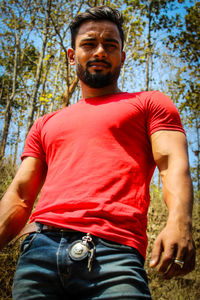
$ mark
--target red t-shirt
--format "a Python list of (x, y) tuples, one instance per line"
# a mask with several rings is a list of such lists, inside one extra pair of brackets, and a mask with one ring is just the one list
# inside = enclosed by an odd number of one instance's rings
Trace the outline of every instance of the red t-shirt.
[(29, 156), (35, 157), (45, 161), (48, 167), (46, 179), (39, 199), (36, 208), (31, 217), (31, 221), (37, 221), (47, 224), (87, 232), (106, 239), (134, 247), (139, 250), (141, 254), (145, 256), (147, 244), (146, 228), (147, 224), (147, 213), (150, 199), (149, 192), (149, 185), (155, 166), (149, 136), (159, 130), (176, 130), (184, 132), (177, 109), (168, 97), (159, 92), (155, 92), (123, 93), (80, 100), (75, 104), (56, 112), (44, 116), (38, 120), (32, 127), (27, 138), (22, 158)]

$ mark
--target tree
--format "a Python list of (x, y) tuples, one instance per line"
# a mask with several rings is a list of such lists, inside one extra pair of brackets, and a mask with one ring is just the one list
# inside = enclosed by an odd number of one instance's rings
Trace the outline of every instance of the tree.
[[(22, 12), (24, 16), (27, 14), (28, 7), (28, 3), (29, 2), (25, 1), (22, 11), (19, 1), (11, 1), (8, 3), (2, 1), (1, 11), (1, 15), (4, 16), (3, 23), (6, 30), (1, 34), (4, 38), (4, 41), (2, 43), (2, 54), (1, 60), (4, 67), (5, 74), (3, 78), (9, 78), (6, 83), (10, 83), (8, 87), (7, 85), (6, 101), (4, 113), (4, 123), (1, 137), (0, 152), (0, 159), (4, 156), (6, 144), (8, 136), (10, 124), (12, 116), (12, 106), (16, 93), (19, 73), (22, 68), (20, 56), (21, 52), (21, 42), (24, 29), (26, 24), (23, 20)], [(5, 59), (9, 52), (11, 55), (8, 60)], [(12, 6), (13, 2), (15, 5), (15, 10)], [(5, 88), (4, 90), (4, 96), (5, 94)], [(6, 81), (3, 79), (2, 82)]]
[(50, 32), (49, 33), (50, 25), (50, 14), (52, 3), (52, 1), (51, 0), (47, 0), (47, 3), (44, 12), (44, 19), (45, 17), (44, 23), (43, 36), (42, 43), (42, 47), (37, 65), (36, 75), (33, 92), (31, 97), (30, 100), (31, 105), (29, 110), (28, 121), (27, 119), (26, 135), (27, 135), (33, 123), (34, 119), (34, 114), (36, 110), (36, 107), (37, 95), (41, 81), (41, 77), (43, 64), (43, 60), (45, 55), (45, 52), (49, 36)]
[[(180, 111), (184, 114), (184, 121), (185, 125), (189, 127), (194, 129), (192, 133), (192, 138), (190, 141), (192, 145), (192, 150), (196, 159), (195, 167), (193, 169), (193, 177), (196, 184), (197, 191), (200, 191), (200, 101), (199, 103), (200, 95), (200, 48), (199, 44), (200, 36), (200, 2), (196, 2), (193, 6), (187, 8), (187, 13), (185, 16), (184, 24), (180, 24), (180, 34), (176, 36), (171, 35), (169, 40), (173, 48), (173, 51), (176, 51), (182, 61), (181, 72), (178, 70), (180, 74), (180, 78), (178, 82), (179, 86), (175, 85), (179, 90), (182, 89), (182, 93), (183, 99), (179, 106)], [(180, 85), (180, 81), (184, 82), (184, 84)], [(194, 138), (195, 134), (197, 136)]]
[[(6, 112), (6, 105), (11, 94), (14, 80), (14, 58), (17, 54), (17, 69), (15, 95), (10, 105), (10, 120), (8, 114), (1, 115), (1, 119), (13, 125), (8, 127), (4, 145), (8, 145), (12, 138), (12, 143), (23, 140), (34, 120), (44, 114), (71, 104), (77, 101), (80, 96), (80, 89), (74, 68), (69, 65), (67, 59), (67, 49), (70, 45), (69, 23), (72, 17), (79, 12), (96, 5), (109, 5), (122, 11), (125, 19), (124, 29), (125, 33), (125, 49), (127, 56), (119, 81), (119, 85), (124, 90), (131, 91), (158, 89), (164, 92), (169, 90), (168, 83), (174, 83), (179, 63), (176, 58), (179, 52), (178, 46), (174, 48), (166, 47), (166, 41), (175, 44), (177, 37), (182, 37), (182, 48), (184, 44), (182, 32), (185, 24), (190, 22), (181, 15), (176, 15), (176, 9), (186, 5), (186, 1), (171, 0), (167, 1), (153, 0), (144, 1), (134, 0), (102, 0), (76, 1), (60, 0), (56, 1), (26, 0), (22, 3), (18, 0), (1, 0), (2, 30), (0, 37), (1, 41), (1, 46), (0, 60), (4, 74), (0, 82), (1, 88), (0, 93), (2, 111)], [(19, 38), (18, 54), (16, 52), (15, 46), (13, 19), (18, 24), (17, 31)], [(175, 83), (170, 85), (170, 91), (173, 99), (177, 100), (177, 89)], [(182, 98), (186, 93), (186, 88), (190, 86), (188, 78), (187, 84), (180, 89), (178, 95)], [(14, 158), (18, 151), (16, 145), (13, 149)], [(184, 75), (179, 68), (180, 78)], [(170, 40), (169, 36), (173, 36), (174, 40)], [(192, 6), (187, 2), (188, 9)], [(0, 137), (4, 135), (2, 129)], [(189, 40), (187, 35), (184, 40)], [(189, 71), (194, 73), (194, 68)], [(172, 34), (175, 27), (175, 35)], [(189, 60), (187, 55), (185, 62)]]

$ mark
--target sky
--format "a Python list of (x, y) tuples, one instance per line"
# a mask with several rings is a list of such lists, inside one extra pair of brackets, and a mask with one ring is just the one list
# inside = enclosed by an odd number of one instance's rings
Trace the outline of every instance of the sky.
[[(144, 76), (142, 76), (143, 79), (141, 80), (141, 75), (142, 69), (138, 67), (137, 71), (133, 70), (134, 77), (129, 77), (126, 81), (126, 90), (132, 92), (134, 87), (134, 91), (139, 91), (143, 86), (144, 88)], [(167, 72), (166, 70), (162, 69), (162, 66), (158, 60), (157, 62), (153, 62), (157, 64), (155, 66), (154, 64), (154, 69), (158, 69), (160, 70), (156, 75), (154, 71), (155, 82), (153, 83), (152, 81), (152, 88), (158, 89), (156, 88), (160, 86), (159, 85), (158, 83), (162, 76), (162, 78), (163, 82), (167, 80), (169, 77), (169, 71)], [(30, 38), (35, 41), (34, 42), (38, 49), (39, 48), (41, 47), (41, 38), (35, 33), (33, 34), (32, 34)], [(183, 16), (185, 15), (186, 11), (184, 8), (178, 8), (177, 11), (171, 12), (171, 14), (179, 13)], [(186, 0), (185, 2), (186, 6), (193, 5), (195, 1)], [(3, 27), (1, 22), (3, 21), (0, 18), (0, 31), (1, 33)], [(190, 148), (190, 156), (191, 162), (193, 159), (193, 154)], [(23, 142), (19, 145), (20, 147), (20, 153), (22, 150), (23, 146)], [(3, 69), (0, 65), (0, 73), (2, 73)], [(2, 121), (0, 118), (0, 127), (2, 127)], [(11, 147), (10, 149), (8, 146), (7, 151), (11, 151)], [(159, 48), (159, 44), (155, 45)], [(131, 85), (130, 83), (132, 80), (133, 84)], [(14, 123), (13, 125), (13, 130), (14, 128)], [(11, 130), (12, 132), (12, 127)]]

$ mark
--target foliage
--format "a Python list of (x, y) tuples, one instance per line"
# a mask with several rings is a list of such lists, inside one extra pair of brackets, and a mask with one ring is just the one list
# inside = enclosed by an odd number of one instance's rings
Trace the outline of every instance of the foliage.
[(200, 298), (200, 232), (200, 225), (199, 221), (200, 211), (200, 203), (196, 201), (195, 202), (193, 213), (193, 236), (195, 241), (197, 254), (196, 261), (196, 267), (194, 271), (182, 277), (177, 277), (170, 280), (163, 280), (162, 277), (149, 267), (149, 263), (151, 255), (151, 251), (154, 241), (156, 237), (165, 225), (167, 218), (167, 209), (163, 201), (161, 191), (159, 194), (157, 188), (155, 191), (154, 188), (151, 192), (152, 195), (156, 195), (152, 199), (151, 204), (149, 209), (148, 220), (148, 228), (147, 232), (149, 240), (149, 243), (147, 251), (147, 256), (145, 266), (148, 276), (149, 281), (149, 285), (151, 290), (153, 300), (166, 300), (170, 299), (179, 300), (196, 300)]
[(4, 192), (8, 187), (13, 179), (16, 172), (16, 166), (14, 165), (11, 157), (10, 157), (5, 160), (0, 161), (0, 175), (1, 173), (0, 182), (0, 200), (2, 197)]
[(195, 192), (199, 194), (200, 186), (200, 99), (200, 47), (199, 43), (200, 35), (200, 20), (199, 16), (200, 12), (200, 1), (195, 1), (194, 5), (187, 8), (187, 12), (184, 19), (185, 22), (179, 24), (180, 30), (179, 35), (171, 34), (168, 41), (168, 47), (172, 48), (177, 54), (180, 57), (181, 67), (177, 68), (177, 72), (179, 75), (176, 81), (173, 82), (174, 86), (181, 97), (183, 101), (179, 101), (179, 109), (182, 114), (185, 127), (190, 132), (192, 132), (193, 140), (189, 140), (191, 149), (195, 158), (192, 169), (195, 187)]
[[(119, 82), (120, 88), (132, 91), (157, 89), (169, 94), (177, 104), (183, 112), (183, 119), (194, 125), (194, 114), (190, 113), (190, 121), (188, 115), (184, 115), (185, 107), (191, 108), (190, 101), (195, 98), (193, 90), (197, 91), (196, 100), (199, 96), (198, 81), (197, 83), (199, 56), (199, 20), (198, 16), (199, 10), (199, 2), (174, 0), (166, 1), (155, 0), (147, 1), (130, 0), (110, 1), (106, 0), (74, 1), (61, 0), (57, 1), (50, 0), (46, 1), (32, 0), (21, 1), (17, 0), (0, 0), (1, 33), (0, 56), (1, 71), (0, 82), (0, 104), (2, 112), (0, 116), (0, 124), (2, 124), (0, 157), (4, 155), (7, 148), (18, 162), (26, 135), (35, 119), (44, 114), (59, 109), (63, 106), (69, 105), (77, 101), (80, 96), (80, 90), (74, 69), (67, 63), (67, 48), (70, 47), (69, 22), (73, 16), (89, 7), (97, 5), (108, 5), (121, 9), (125, 19), (124, 29), (126, 36), (125, 44), (126, 60)], [(194, 82), (194, 90), (190, 88)], [(194, 151), (199, 151), (196, 145)], [(13, 148), (9, 149), (12, 143)]]

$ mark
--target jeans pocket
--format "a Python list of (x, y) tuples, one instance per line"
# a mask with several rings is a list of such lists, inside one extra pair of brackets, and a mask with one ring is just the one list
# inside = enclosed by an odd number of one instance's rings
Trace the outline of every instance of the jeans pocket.
[(38, 232), (33, 232), (35, 233), (31, 233), (22, 241), (20, 249), (21, 253), (22, 254), (23, 254), (29, 249), (30, 249), (31, 246), (34, 240), (38, 234)]
[(137, 257), (143, 266), (144, 264), (144, 259), (143, 257), (137, 249), (133, 247), (121, 244), (107, 240), (100, 238), (98, 239), (101, 244), (105, 246), (113, 249), (120, 250), (120, 252), (125, 253), (131, 253)]
[(99, 242), (105, 246), (107, 246), (107, 247), (116, 249), (123, 250), (127, 251), (127, 250), (131, 252), (134, 252), (134, 248), (133, 248), (129, 246), (124, 245), (114, 242), (100, 238), (99, 237)]

